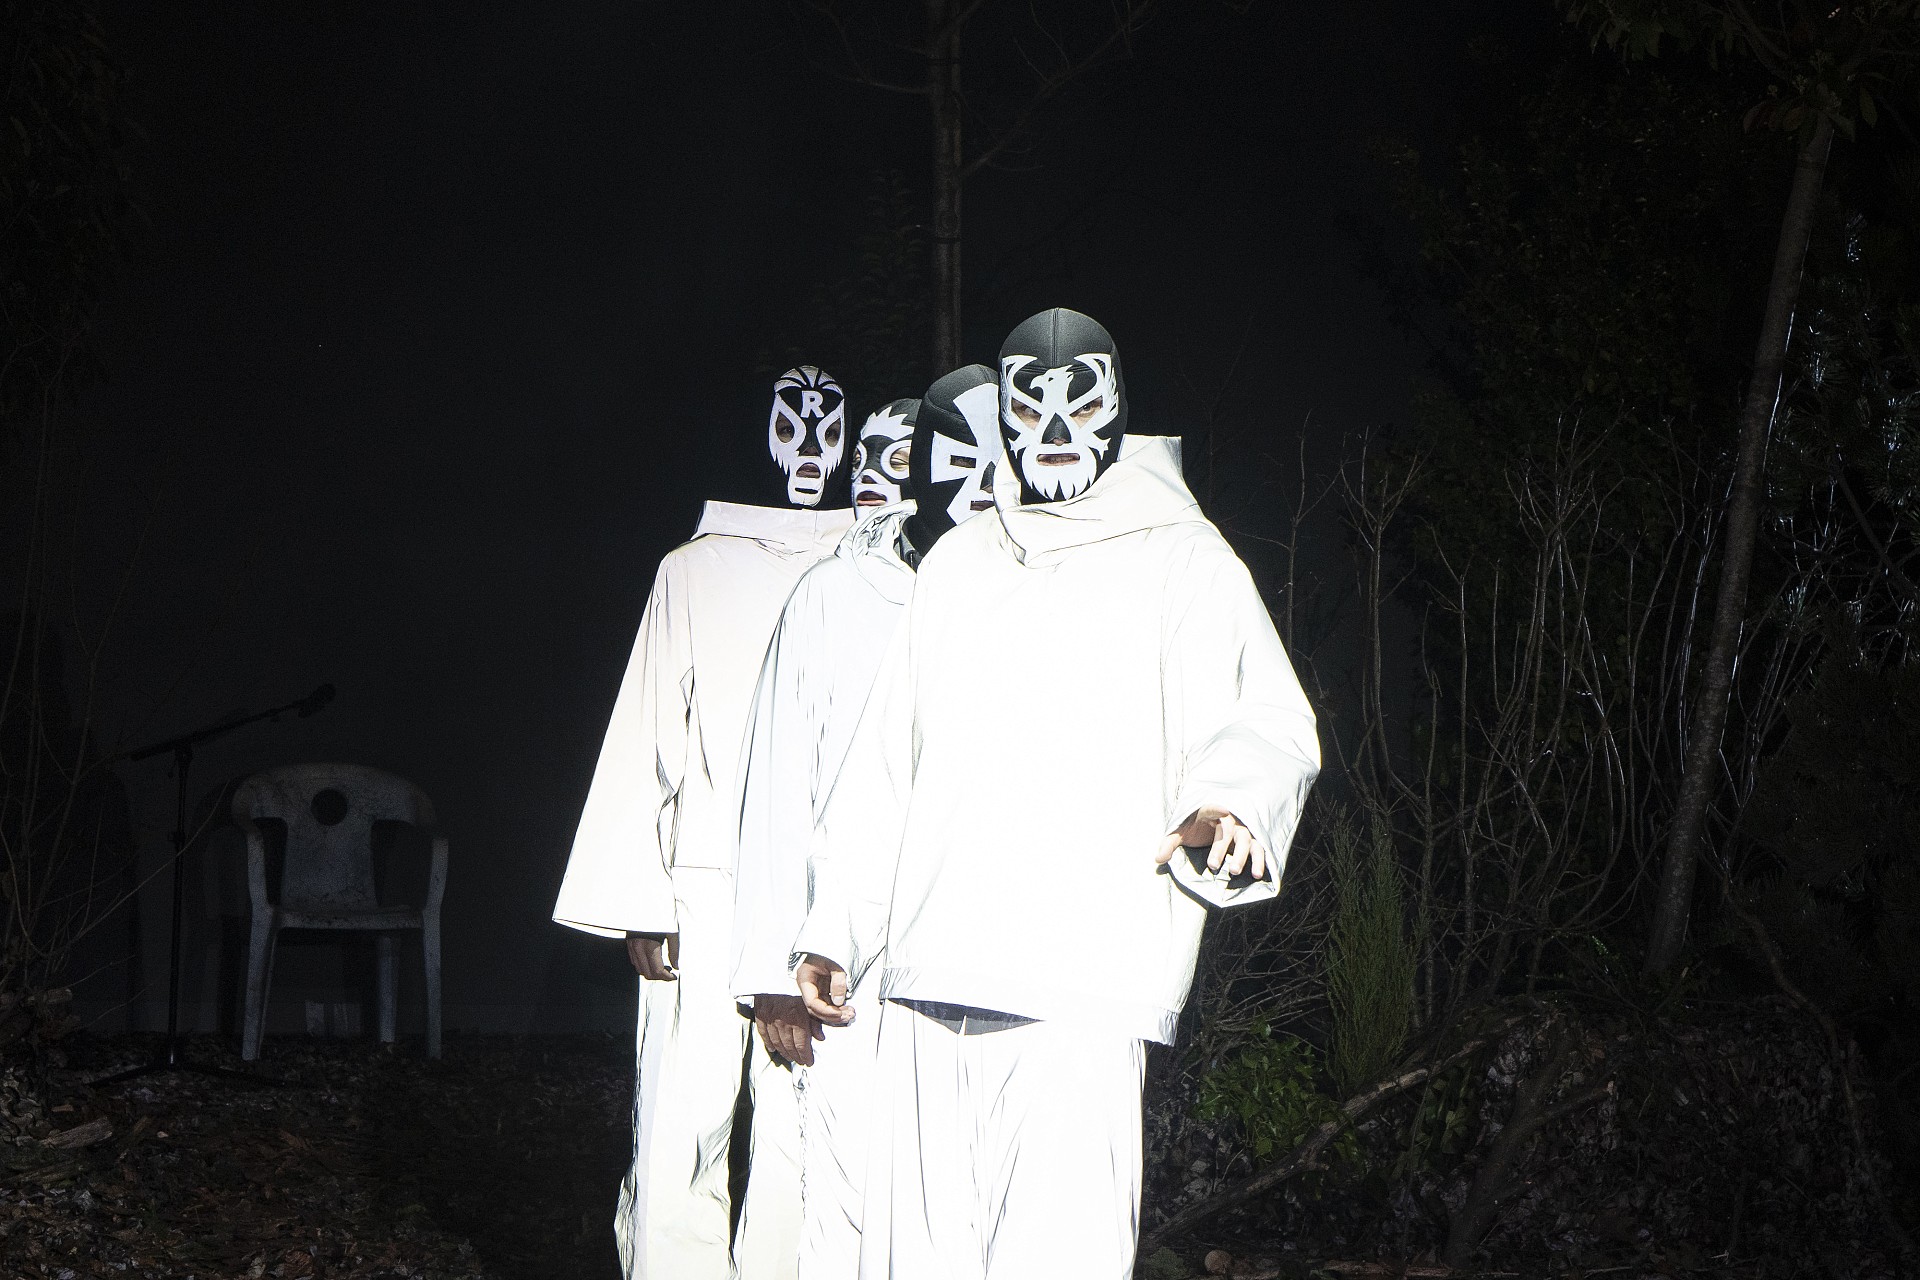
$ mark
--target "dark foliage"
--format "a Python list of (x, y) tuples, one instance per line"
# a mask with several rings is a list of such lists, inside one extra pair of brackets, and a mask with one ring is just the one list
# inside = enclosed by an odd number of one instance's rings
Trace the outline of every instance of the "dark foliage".
[[(1326, 1173), (1289, 1182), (1257, 1206), (1194, 1233), (1157, 1260), (1158, 1276), (1198, 1275), (1202, 1257), (1218, 1249), (1233, 1258), (1233, 1273), (1281, 1277), (1346, 1274), (1450, 1274), (1437, 1260), (1502, 1132), (1514, 1121), (1517, 1095), (1561, 1046), (1545, 1102), (1572, 1105), (1524, 1142), (1488, 1232), (1456, 1274), (1789, 1276), (1888, 1277), (1900, 1274), (1893, 1247), (1859, 1176), (1832, 1064), (1816, 1025), (1780, 1000), (1747, 1004), (1700, 1003), (1690, 1013), (1653, 1017), (1542, 1009), (1467, 1064), (1403, 1095), (1356, 1126), (1359, 1157), (1332, 1160)], [(1173, 1087), (1153, 1102), (1147, 1226), (1237, 1177), (1258, 1161), (1252, 1130), (1195, 1113), (1191, 1098)]]
[(46, 398), (92, 371), (87, 344), (101, 292), (120, 254), (124, 228), (133, 208), (128, 151), (133, 135), (121, 109), (122, 73), (109, 52), (90, 6), (73, 0), (8, 0), (0, 9), (0, 63), (4, 100), (0, 107), (0, 344), (0, 417), (40, 408)]

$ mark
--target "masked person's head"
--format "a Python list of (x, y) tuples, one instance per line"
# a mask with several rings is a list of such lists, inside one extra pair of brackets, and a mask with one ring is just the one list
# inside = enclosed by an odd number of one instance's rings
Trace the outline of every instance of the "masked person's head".
[(923, 555), (944, 532), (993, 504), (991, 489), (996, 464), (1002, 453), (998, 424), (999, 389), (997, 375), (984, 365), (970, 365), (940, 377), (925, 392), (913, 435), (909, 466), (910, 484), (917, 503), (917, 513), (908, 522), (909, 536)]
[(1118, 457), (1127, 415), (1121, 366), (1115, 343), (1104, 327), (1086, 315), (1060, 307), (1033, 316), (1011, 331), (1001, 349), (999, 387), (1000, 428), (1008, 458), (1020, 480), (1022, 505), (1072, 498), (1086, 491)]
[(821, 506), (829, 476), (837, 470), (846, 452), (845, 397), (839, 384), (831, 375), (809, 364), (788, 371), (776, 380), (768, 428), (768, 448), (786, 478), (786, 499), (795, 506), (810, 508)]
[(857, 442), (853, 467), (852, 502), (857, 511), (864, 511), (899, 501), (914, 494), (909, 473), (909, 457), (915, 424), (922, 402), (916, 399), (897, 399), (870, 414), (863, 425)]

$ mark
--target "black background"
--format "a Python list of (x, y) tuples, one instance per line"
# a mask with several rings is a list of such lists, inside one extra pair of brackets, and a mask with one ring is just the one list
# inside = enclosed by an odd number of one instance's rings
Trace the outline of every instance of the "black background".
[[(766, 387), (755, 353), (788, 348), (800, 302), (851, 264), (862, 182), (884, 168), (926, 188), (926, 104), (834, 79), (798, 47), (785, 5), (622, 2), (422, 6), (358, 3), (206, 8), (114, 5), (102, 13), (148, 139), (138, 157), (148, 220), (104, 321), (109, 383), (87, 391), (79, 408), (95, 453), (84, 539), (102, 571), (138, 557), (104, 662), (108, 737), (130, 745), (336, 682), (339, 699), (319, 717), (251, 729), (202, 753), (195, 791), (264, 765), (308, 759), (360, 760), (406, 774), (434, 796), (453, 841), (445, 955), (449, 1026), (513, 1031), (620, 1026), (632, 1018), (631, 978), (617, 947), (547, 923), (569, 839), (656, 559), (691, 531), (700, 499), (722, 487), (734, 444), (764, 432)], [(967, 360), (989, 360), (1013, 323), (1051, 304), (1087, 310), (1112, 330), (1127, 362), (1133, 430), (1196, 435), (1212, 421), (1249, 447), (1290, 455), (1304, 428), (1320, 439), (1402, 417), (1422, 353), (1393, 330), (1339, 223), (1343, 210), (1388, 218), (1363, 140), (1393, 133), (1438, 156), (1474, 87), (1469, 40), (1550, 41), (1556, 21), (1546, 4), (1347, 0), (1335, 5), (1272, 4), (1241, 20), (1210, 4), (1168, 6), (1131, 59), (1077, 84), (1047, 113), (1018, 168), (985, 172), (966, 189)], [(140, 928), (105, 935), (96, 960), (138, 951), (146, 963), (107, 967), (81, 987), (82, 1004), (114, 1026), (122, 1000), (152, 1026), (164, 949), (162, 882), (142, 895)], [(211, 1026), (224, 959), (206, 917), (241, 912), (234, 848), (215, 841), (193, 873), (189, 1017)], [(277, 1027), (357, 973), (325, 951), (288, 948), (276, 982)], [(125, 768), (148, 869), (163, 853), (170, 783), (160, 763)], [(921, 387), (849, 387), (857, 412)], [(1284, 501), (1243, 493), (1236, 528)]]

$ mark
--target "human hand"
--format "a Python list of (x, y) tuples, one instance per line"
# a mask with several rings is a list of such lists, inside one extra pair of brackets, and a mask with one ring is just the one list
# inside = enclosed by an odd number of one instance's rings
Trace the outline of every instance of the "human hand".
[(758, 994), (754, 998), (752, 1018), (767, 1052), (800, 1066), (812, 1066), (814, 1061), (813, 1041), (826, 1038), (819, 1022), (807, 1012), (805, 1004), (799, 995)]
[(676, 981), (679, 947), (677, 932), (663, 934), (645, 933), (630, 933), (626, 940), (628, 955), (633, 968), (642, 978), (654, 981)]
[(1210, 872), (1223, 872), (1230, 877), (1246, 872), (1255, 880), (1266, 879), (1269, 873), (1268, 851), (1248, 828), (1230, 813), (1216, 807), (1203, 805), (1164, 838), (1155, 858), (1156, 863), (1164, 865), (1184, 847), (1210, 846), (1206, 865)]
[(835, 1026), (849, 1025), (855, 1020), (855, 1010), (847, 1004), (847, 977), (844, 969), (833, 961), (813, 954), (806, 954), (796, 968), (795, 977), (806, 1012), (824, 1024)]

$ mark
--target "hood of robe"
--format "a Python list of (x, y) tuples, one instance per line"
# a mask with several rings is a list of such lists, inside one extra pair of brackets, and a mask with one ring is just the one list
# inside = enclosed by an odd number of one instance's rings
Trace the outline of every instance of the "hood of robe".
[(1008, 467), (995, 477), (994, 496), (1000, 524), (1017, 560), (1023, 564), (1040, 566), (1067, 550), (1155, 527), (1181, 523), (1208, 523), (1183, 478), (1180, 438), (1130, 434), (1123, 439), (1119, 458), (1090, 487), (1075, 497), (1050, 503), (1022, 504), (1020, 484)]
[(907, 499), (869, 512), (842, 535), (834, 553), (836, 558), (844, 559), (883, 598), (894, 604), (905, 604), (911, 593), (916, 572), (901, 556), (899, 548), (904, 522), (917, 511), (915, 499)]
[(711, 500), (705, 503), (693, 536), (714, 535), (745, 537), (781, 551), (822, 556), (833, 551), (852, 523), (854, 512), (846, 507), (826, 510), (763, 506)]

